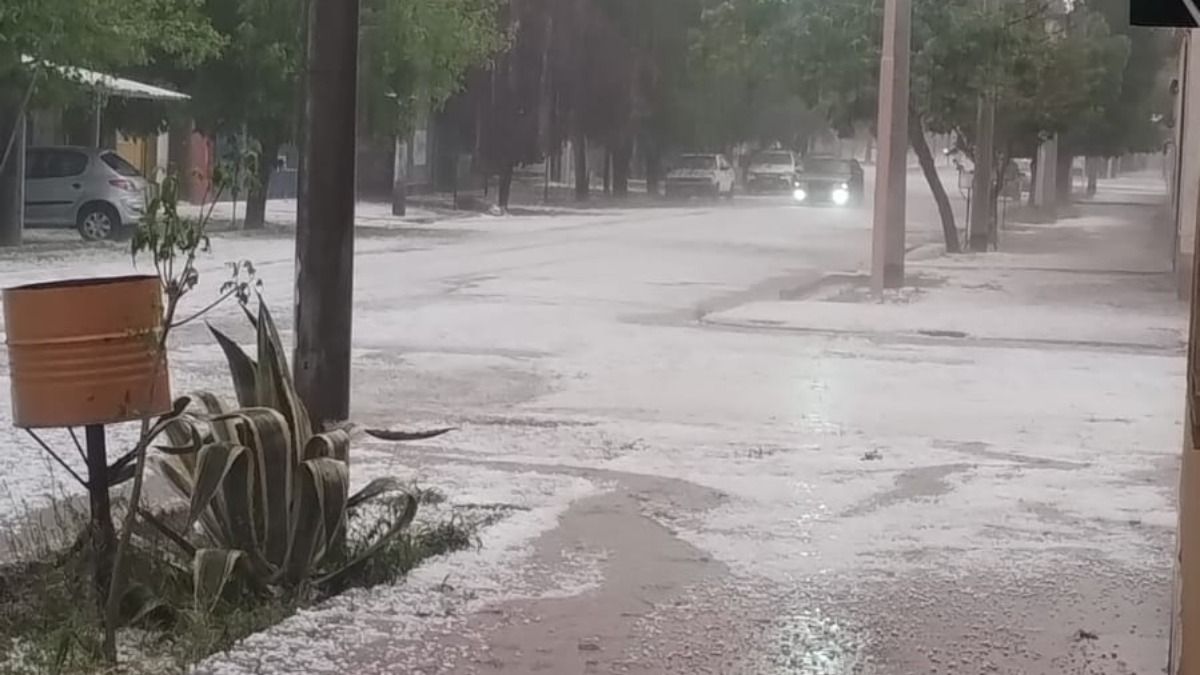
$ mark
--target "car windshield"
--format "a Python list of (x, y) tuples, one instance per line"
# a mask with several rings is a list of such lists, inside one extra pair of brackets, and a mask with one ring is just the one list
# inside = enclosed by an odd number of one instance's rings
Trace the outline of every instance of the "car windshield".
[(708, 155), (686, 155), (680, 157), (674, 164), (674, 168), (678, 170), (712, 170), (715, 166), (715, 157)]
[(793, 161), (792, 157), (789, 153), (775, 152), (763, 153), (756, 156), (753, 161), (754, 165), (776, 166), (781, 165), (791, 165)]
[(852, 170), (850, 161), (831, 158), (813, 158), (802, 161), (802, 171), (806, 173), (830, 175), (849, 175)]

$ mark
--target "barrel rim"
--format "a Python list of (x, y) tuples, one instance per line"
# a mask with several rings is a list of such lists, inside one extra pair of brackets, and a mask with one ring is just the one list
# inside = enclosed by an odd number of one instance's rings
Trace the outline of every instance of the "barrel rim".
[(68, 279), (28, 284), (5, 289), (3, 293), (22, 292), (38, 292), (64, 290), (80, 288), (88, 288), (151, 281), (158, 282), (158, 277), (151, 275), (123, 275), (112, 277), (91, 277)]

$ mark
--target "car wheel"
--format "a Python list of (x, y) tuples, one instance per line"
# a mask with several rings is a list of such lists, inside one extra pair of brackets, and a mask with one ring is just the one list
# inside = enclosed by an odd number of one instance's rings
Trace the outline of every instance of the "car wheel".
[(80, 211), (77, 222), (77, 228), (84, 241), (97, 241), (118, 238), (124, 229), (120, 216), (114, 208), (107, 204), (91, 204)]

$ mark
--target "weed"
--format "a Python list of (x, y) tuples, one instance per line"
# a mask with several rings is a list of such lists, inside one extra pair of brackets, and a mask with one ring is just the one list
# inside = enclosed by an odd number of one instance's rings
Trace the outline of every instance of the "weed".
[[(445, 518), (414, 525), (349, 574), (343, 587), (321, 596), (311, 591), (288, 595), (262, 593), (252, 588), (231, 585), (210, 613), (194, 610), (189, 562), (178, 557), (178, 548), (148, 526), (136, 529), (130, 553), (130, 579), (139, 580), (129, 591), (144, 596), (130, 604), (144, 609), (121, 634), (122, 651), (132, 672), (180, 672), (211, 654), (229, 649), (241, 639), (275, 625), (297, 611), (350, 588), (365, 588), (396, 582), (428, 558), (477, 546), (479, 531), (503, 518), (511, 509), (502, 506), (446, 508)], [(22, 530), (19, 548), (25, 561), (0, 567), (0, 655), (0, 675), (75, 674), (105, 672), (103, 646), (90, 571), (90, 547), (79, 533), (87, 531), (87, 512), (74, 500), (58, 500), (35, 521), (39, 525)], [(404, 508), (403, 494), (351, 514), (351, 527), (344, 555), (352, 560), (381, 536), (379, 508), (391, 511)], [(425, 504), (445, 504), (446, 496), (436, 489), (415, 489), (413, 494)], [(182, 511), (157, 514), (158, 519), (176, 526), (187, 517)]]

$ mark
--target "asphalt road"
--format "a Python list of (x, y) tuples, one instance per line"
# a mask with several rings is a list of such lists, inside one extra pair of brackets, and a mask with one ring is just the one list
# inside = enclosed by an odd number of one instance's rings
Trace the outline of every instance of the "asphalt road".
[[(667, 207), (363, 228), (356, 263), (354, 415), (367, 424), (455, 424), (459, 432), (421, 448), (366, 447), (355, 475), (395, 471), (441, 487), (455, 500), (506, 499), (531, 513), (485, 533), (477, 557), (445, 562), (443, 583), (374, 591), (291, 621), (200, 668), (206, 672), (511, 673), (1152, 673), (1160, 670), (1169, 608), (1170, 499), (1181, 365), (1175, 356), (1016, 347), (965, 348), (946, 341), (894, 346), (869, 335), (834, 337), (712, 325), (705, 318), (753, 302), (803, 297), (831, 274), (856, 274), (869, 259), (870, 209), (798, 208), (784, 198), (740, 198), (732, 203), (691, 202)], [(286, 330), (294, 275), (290, 240), (278, 234), (218, 237), (193, 304), (216, 292), (227, 259), (252, 259)], [(46, 246), (29, 256), (0, 256), (0, 282), (127, 270), (120, 250)], [(225, 387), (219, 358), (200, 325), (179, 333), (172, 359), (177, 389)], [(46, 478), (25, 449), (0, 460), (12, 493), (36, 503)], [(915, 173), (910, 195), (910, 248), (937, 241), (933, 204)], [(406, 604), (411, 594), (443, 593), (437, 618)], [(246, 338), (235, 308), (225, 307), (211, 320)]]

